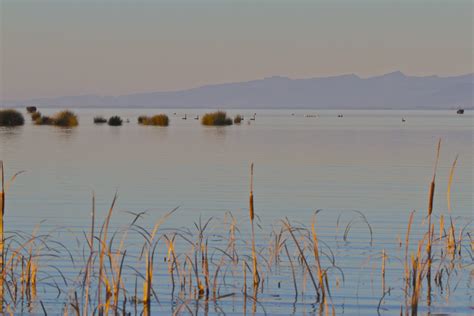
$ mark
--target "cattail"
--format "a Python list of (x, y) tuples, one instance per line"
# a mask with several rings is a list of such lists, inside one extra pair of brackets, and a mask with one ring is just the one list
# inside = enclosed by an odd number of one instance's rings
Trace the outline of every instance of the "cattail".
[(255, 242), (254, 221), (254, 216), (253, 193), (253, 163), (251, 163), (250, 190), (250, 202), (249, 206), (250, 218), (251, 225), (252, 241), (252, 247), (253, 277), (254, 289), (256, 293), (256, 291), (260, 282), (260, 279), (258, 271), (258, 266), (256, 250)]
[(251, 170), (250, 185), (250, 191), (249, 206), (250, 220), (253, 221), (254, 219), (254, 210), (253, 193), (253, 168), (254, 166), (252, 162), (251, 166)]
[(435, 162), (433, 176), (432, 181), (430, 185), (429, 197), (428, 210), (428, 215), (430, 216), (432, 213), (433, 207), (433, 203), (435, 188), (435, 181), (437, 168), (440, 154), (441, 138), (438, 143), (437, 149), (437, 153)]
[(382, 266), (381, 270), (382, 280), (382, 289), (384, 293), (385, 291), (385, 279), (386, 261), (386, 253), (384, 248), (382, 251)]

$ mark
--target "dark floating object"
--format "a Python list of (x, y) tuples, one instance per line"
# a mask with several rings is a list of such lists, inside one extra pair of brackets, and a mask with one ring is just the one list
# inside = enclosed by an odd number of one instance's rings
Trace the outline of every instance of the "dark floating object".
[(187, 120), (187, 115), (185, 113), (183, 118), (181, 119), (186, 120)]
[(198, 115), (193, 119), (198, 120), (199, 120), (199, 115)]
[(403, 118), (402, 117), (402, 122), (406, 122), (407, 121)]
[(338, 118), (342, 118), (343, 116), (344, 115), (340, 114), (339, 113)]
[(457, 112), (457, 114), (464, 114), (464, 109), (458, 109)]
[(35, 106), (27, 106), (26, 109), (28, 113), (35, 113), (37, 111), (37, 107)]

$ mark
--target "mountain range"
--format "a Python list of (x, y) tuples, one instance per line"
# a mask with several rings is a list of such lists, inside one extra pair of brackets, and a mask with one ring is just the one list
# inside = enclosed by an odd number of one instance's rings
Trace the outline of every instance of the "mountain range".
[(19, 101), (2, 102), (2, 106), (23, 106), (30, 105), (54, 107), (133, 107), (166, 108), (213, 108), (224, 109), (253, 108), (338, 109), (440, 109), (473, 108), (474, 74), (447, 77), (431, 76), (408, 76), (398, 71), (379, 76), (363, 78), (353, 74), (328, 77), (301, 79), (293, 79), (277, 76), (251, 81), (208, 85), (190, 89), (176, 91), (140, 93), (116, 96), (85, 95), (35, 99)]

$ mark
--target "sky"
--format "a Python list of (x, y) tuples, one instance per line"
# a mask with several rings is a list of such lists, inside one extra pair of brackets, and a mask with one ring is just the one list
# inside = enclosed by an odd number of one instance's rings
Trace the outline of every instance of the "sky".
[(13, 100), (83, 94), (118, 95), (142, 92), (179, 90), (209, 84), (252, 80), (276, 75), (300, 78), (320, 77), (354, 73), (363, 78), (399, 70), (409, 75), (431, 75), (450, 76), (473, 72), (473, 4), (474, 0), (358, 0), (284, 1), (174, 0), (170, 1), (132, 0), (0, 0), (0, 100)]

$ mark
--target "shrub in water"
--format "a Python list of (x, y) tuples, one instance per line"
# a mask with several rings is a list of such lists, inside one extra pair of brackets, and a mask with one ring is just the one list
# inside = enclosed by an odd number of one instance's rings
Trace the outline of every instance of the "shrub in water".
[(27, 106), (26, 108), (28, 113), (35, 113), (37, 110), (38, 109), (34, 106)]
[(51, 117), (47, 116), (40, 116), (35, 120), (35, 124), (38, 125), (52, 125), (54, 124), (54, 120)]
[(240, 115), (236, 115), (234, 118), (234, 123), (236, 124), (240, 124), (242, 120), (242, 116)]
[(226, 112), (222, 111), (216, 111), (218, 112), (206, 113), (202, 118), (202, 124), (208, 126), (219, 126), (232, 125), (232, 119), (227, 117)]
[(53, 124), (57, 126), (64, 127), (74, 127), (78, 125), (78, 121), (77, 117), (73, 112), (69, 111), (63, 111), (54, 115), (53, 120)]
[(39, 112), (35, 112), (31, 114), (31, 119), (32, 121), (36, 121), (37, 119), (41, 117), (41, 113)]
[(123, 122), (123, 120), (118, 116), (113, 116), (111, 117), (110, 117), (108, 121), (108, 125), (113, 126), (121, 126)]
[(145, 125), (162, 126), (168, 126), (169, 124), (169, 119), (167, 115), (165, 114), (159, 114), (151, 117), (141, 116), (138, 119), (138, 123), (141, 124)]
[(107, 123), (107, 119), (101, 116), (98, 116), (94, 117), (94, 123), (97, 124), (102, 124)]
[(138, 123), (140, 124), (144, 124), (147, 119), (148, 119), (147, 116), (139, 116), (138, 119)]
[(24, 124), (24, 119), (23, 115), (19, 112), (15, 110), (11, 109), (3, 109), (5, 110), (0, 110), (0, 126), (19, 126)]

